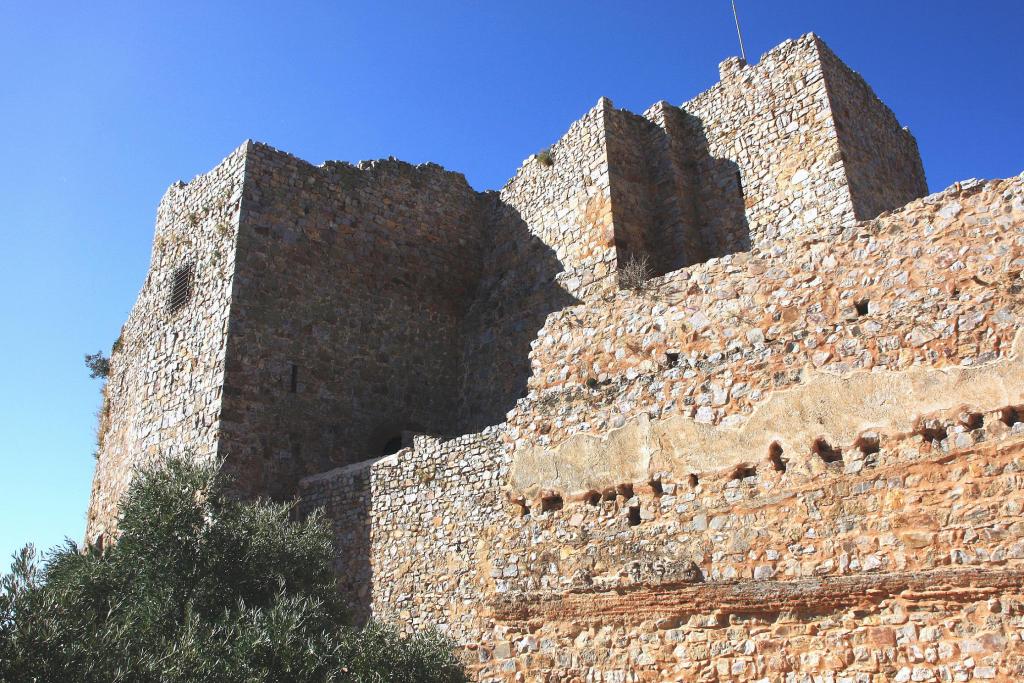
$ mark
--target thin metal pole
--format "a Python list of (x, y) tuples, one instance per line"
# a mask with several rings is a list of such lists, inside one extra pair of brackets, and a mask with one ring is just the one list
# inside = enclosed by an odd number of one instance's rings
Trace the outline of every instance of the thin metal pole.
[(744, 48), (742, 34), (740, 28), (740, 24), (738, 18), (738, 14), (736, 8), (735, 0), (731, 0), (732, 8), (738, 36), (741, 52), (741, 56), (744, 61), (746, 61), (745, 50)]

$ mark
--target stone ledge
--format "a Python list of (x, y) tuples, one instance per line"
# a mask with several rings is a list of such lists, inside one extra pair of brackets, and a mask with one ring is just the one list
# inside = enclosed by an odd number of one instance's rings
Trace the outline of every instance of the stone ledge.
[(489, 602), (493, 618), (502, 621), (524, 621), (533, 619), (582, 622), (615, 620), (633, 622), (706, 614), (723, 615), (739, 613), (754, 615), (776, 614), (786, 612), (797, 614), (820, 614), (879, 603), (885, 599), (897, 597), (914, 602), (940, 599), (960, 604), (998, 596), (1006, 592), (1024, 590), (1024, 565), (995, 569), (940, 570), (925, 572), (904, 572), (782, 581), (758, 581), (662, 584), (655, 587), (640, 586), (608, 590), (574, 589), (562, 594), (535, 592), (512, 595)]

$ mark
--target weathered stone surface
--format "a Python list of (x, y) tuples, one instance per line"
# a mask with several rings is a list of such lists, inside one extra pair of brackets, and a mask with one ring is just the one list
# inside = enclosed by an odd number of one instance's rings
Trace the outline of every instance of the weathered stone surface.
[[(641, 116), (615, 108), (604, 98), (545, 153), (529, 158), (500, 193), (476, 193), (458, 173), (390, 161), (314, 166), (261, 144), (247, 143), (207, 175), (170, 189), (159, 210), (151, 271), (112, 358), (109, 405), (90, 509), (88, 537), (116, 534), (116, 501), (135, 465), (179, 452), (223, 459), (245, 495), (298, 496), (302, 514), (323, 507), (334, 526), (339, 580), (359, 615), (393, 619), (406, 631), (436, 624), (457, 640), (480, 681), (951, 681), (1024, 679), (1024, 325), (1024, 178), (966, 182), (927, 198), (915, 141), (865, 83), (812, 34), (770, 50), (755, 67), (727, 59), (718, 84), (679, 108), (659, 102)], [(195, 278), (187, 305), (171, 313), (167, 304), (176, 270), (193, 263)], [(633, 289), (619, 288), (619, 273), (642, 256), (657, 276)]]
[[(555, 447), (520, 448), (509, 478), (513, 490), (532, 497), (543, 489), (571, 492), (608, 489), (621, 482), (648, 481), (670, 472), (677, 479), (692, 471), (724, 471), (748, 463), (766, 462), (774, 444), (788, 454), (788, 465), (813, 471), (820, 456), (814, 451), (817, 439), (845, 450), (856, 450), (861, 436), (870, 433), (877, 442), (879, 432), (896, 436), (914, 433), (921, 415), (955, 412), (966, 405), (977, 414), (993, 414), (1007, 406), (1024, 405), (1024, 332), (1020, 332), (1009, 357), (977, 365), (932, 368), (918, 365), (901, 371), (877, 367), (858, 370), (839, 376), (828, 373), (804, 371), (805, 380), (795, 387), (778, 390), (756, 405), (739, 427), (715, 426), (698, 411), (694, 418), (678, 414), (654, 422), (643, 412), (600, 437), (587, 433), (574, 434)], [(953, 434), (955, 448), (968, 448), (975, 443), (971, 433)]]

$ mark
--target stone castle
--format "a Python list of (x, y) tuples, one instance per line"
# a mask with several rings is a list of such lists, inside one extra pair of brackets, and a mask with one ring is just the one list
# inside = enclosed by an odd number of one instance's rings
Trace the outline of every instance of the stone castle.
[[(243, 496), (298, 500), (301, 514), (324, 507), (336, 530), (338, 579), (359, 615), (392, 619), (408, 630), (437, 624), (460, 644), (480, 681), (948, 681), (1024, 679), (1024, 180), (969, 181), (929, 197), (915, 140), (865, 82), (811, 33), (770, 50), (756, 65), (727, 59), (715, 86), (679, 107), (661, 101), (639, 116), (602, 99), (547, 150), (528, 159), (500, 192), (476, 192), (456, 172), (392, 160), (315, 166), (262, 144), (246, 142), (208, 174), (171, 186), (159, 205), (150, 271), (112, 354), (86, 535), (94, 543), (116, 537), (117, 503), (136, 467), (177, 455), (221, 460)], [(644, 263), (651, 278), (629, 277)]]

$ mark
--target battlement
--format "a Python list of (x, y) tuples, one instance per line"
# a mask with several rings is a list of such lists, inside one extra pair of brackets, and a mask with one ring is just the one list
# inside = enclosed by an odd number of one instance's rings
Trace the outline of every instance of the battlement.
[[(222, 460), (244, 496), (299, 497), (302, 512), (325, 508), (335, 528), (340, 582), (358, 615), (395, 618), (406, 630), (437, 623), (467, 648), (480, 680), (752, 680), (829, 671), (890, 681), (918, 647), (989, 629), (982, 644), (950, 644), (978, 655), (969, 668), (1011, 667), (1004, 655), (1021, 601), (1024, 552), (1010, 528), (1019, 482), (1024, 386), (1021, 337), (1024, 179), (968, 183), (928, 197), (916, 142), (865, 82), (811, 33), (771, 49), (753, 66), (734, 58), (722, 62), (719, 82), (678, 107), (662, 100), (638, 115), (602, 98), (546, 150), (527, 159), (499, 192), (477, 192), (457, 172), (394, 160), (312, 164), (263, 144), (247, 141), (208, 174), (170, 188), (159, 206), (150, 272), (113, 352), (87, 536), (116, 534), (116, 503), (135, 466), (180, 453)], [(938, 608), (919, 609), (924, 574), (963, 589)], [(920, 622), (895, 651), (896, 636), (864, 629), (909, 621)], [(651, 277), (626, 287), (621, 274), (641, 261)], [(798, 629), (827, 633), (825, 641), (794, 636)], [(1007, 605), (985, 603), (998, 590)]]

